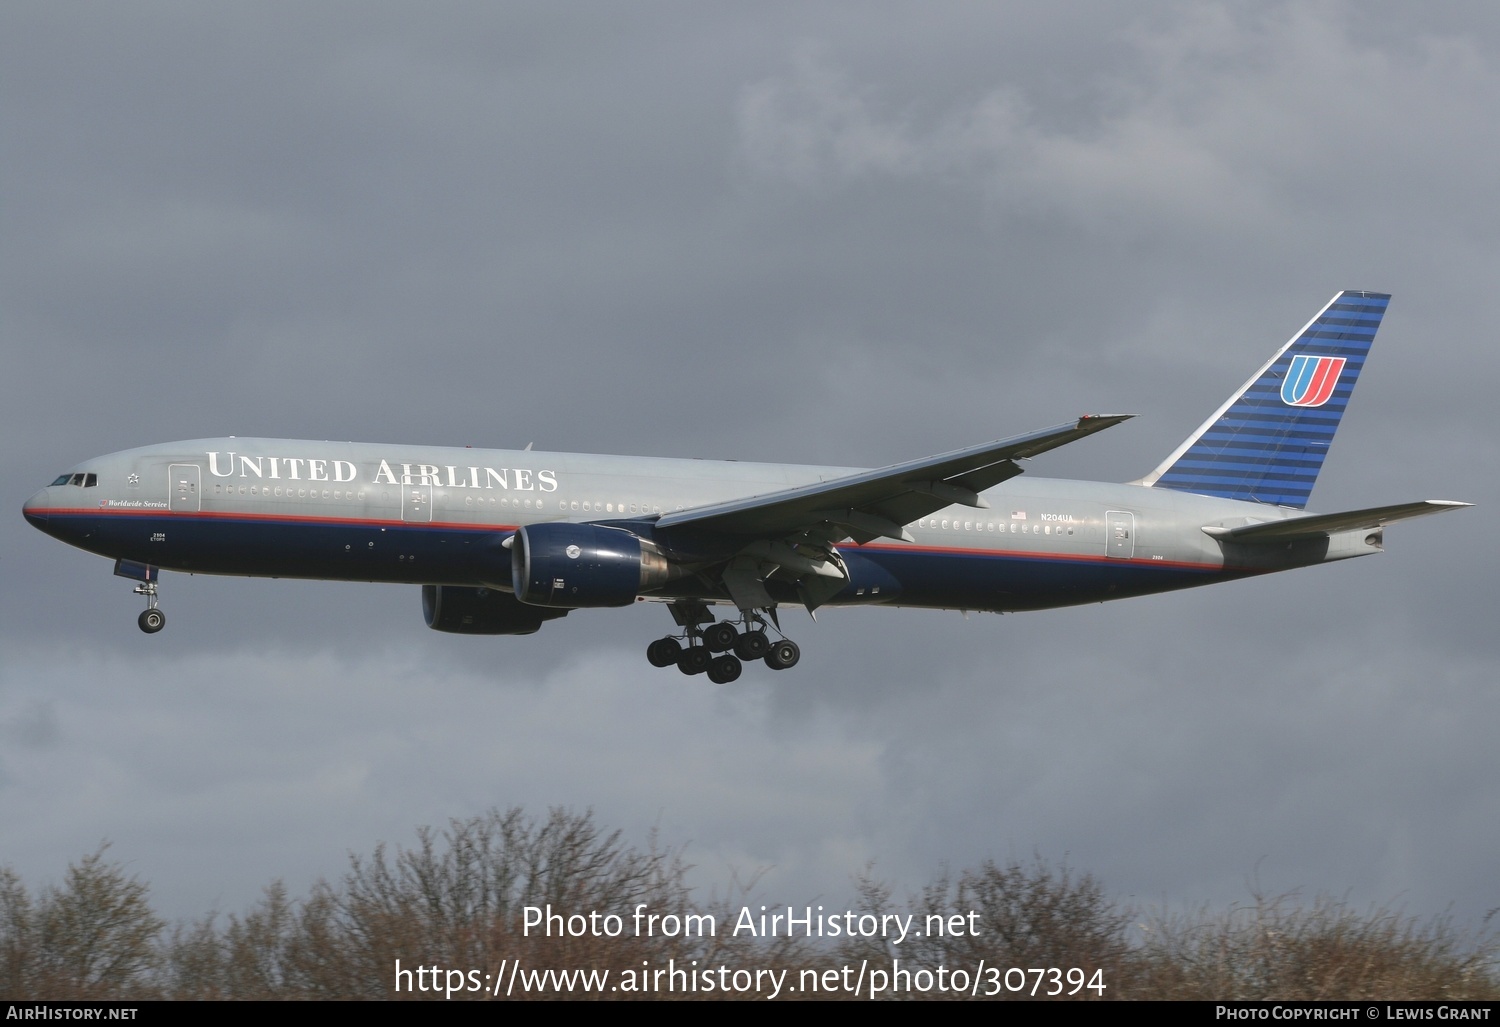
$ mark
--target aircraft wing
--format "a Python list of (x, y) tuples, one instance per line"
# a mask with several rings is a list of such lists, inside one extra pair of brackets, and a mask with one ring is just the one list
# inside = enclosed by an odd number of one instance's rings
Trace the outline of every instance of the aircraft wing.
[(986, 509), (980, 492), (1023, 472), (1017, 461), (1051, 450), (1119, 423), (1134, 415), (1086, 415), (1070, 423), (1007, 439), (771, 493), (667, 514), (656, 520), (657, 532), (711, 533), (715, 535), (829, 544), (848, 537), (861, 544), (883, 537), (912, 541), (902, 526), (953, 503)]
[(1230, 528), (1215, 526), (1204, 527), (1205, 533), (1222, 540), (1245, 544), (1280, 543), (1325, 536), (1332, 533), (1377, 528), (1391, 522), (1468, 507), (1473, 504), (1458, 501), (1429, 500), (1332, 514), (1309, 515)]

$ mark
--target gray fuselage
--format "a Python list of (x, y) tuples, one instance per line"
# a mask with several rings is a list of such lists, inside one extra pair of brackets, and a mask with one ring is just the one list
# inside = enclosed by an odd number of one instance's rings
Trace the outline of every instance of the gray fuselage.
[[(28, 520), (72, 545), (119, 560), (188, 572), (511, 588), (511, 557), (504, 544), (519, 526), (557, 522), (612, 524), (648, 537), (658, 516), (842, 477), (856, 469), (798, 465), (224, 437), (123, 451), (83, 462), (27, 503)], [(1004, 611), (1060, 606), (1185, 587), (1379, 551), (1380, 530), (1348, 531), (1284, 546), (1237, 545), (1204, 532), (1303, 515), (1300, 511), (1134, 485), (1043, 479), (1022, 475), (983, 492), (989, 509), (953, 505), (904, 526), (912, 541), (885, 538), (837, 547), (848, 568), (848, 583), (827, 602)], [(727, 599), (688, 559), (670, 580), (643, 593), (644, 598)]]

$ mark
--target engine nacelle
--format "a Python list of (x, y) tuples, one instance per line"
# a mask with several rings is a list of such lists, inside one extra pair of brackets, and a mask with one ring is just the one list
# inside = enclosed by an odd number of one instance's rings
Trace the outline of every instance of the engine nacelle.
[(565, 616), (568, 610), (552, 610), (520, 604), (513, 595), (503, 590), (442, 585), (423, 585), (422, 590), (423, 615), (428, 627), (439, 631), (467, 634), (512, 635), (529, 634), (538, 630), (543, 622)]
[(512, 582), (516, 598), (528, 605), (566, 609), (623, 606), (632, 603), (639, 595), (668, 581), (669, 565), (661, 550), (653, 543), (622, 529), (585, 524), (559, 522), (525, 526), (517, 530), (512, 547)]

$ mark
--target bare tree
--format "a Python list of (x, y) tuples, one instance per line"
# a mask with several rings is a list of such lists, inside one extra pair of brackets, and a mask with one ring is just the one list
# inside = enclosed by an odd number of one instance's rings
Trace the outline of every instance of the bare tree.
[[(887, 942), (858, 941), (841, 948), (846, 958), (899, 958), (903, 966), (936, 971), (939, 967), (976, 974), (981, 965), (1003, 973), (1009, 969), (1080, 970), (1084, 976), (1076, 985), (1063, 976), (1059, 983), (1048, 976), (1038, 993), (1055, 989), (1066, 998), (1089, 999), (1122, 997), (1133, 974), (1133, 953), (1125, 935), (1130, 916), (1105, 896), (1101, 883), (1091, 875), (1077, 873), (1065, 864), (1053, 867), (1039, 857), (1029, 864), (987, 861), (956, 876), (944, 869), (905, 909), (912, 918), (912, 935), (898, 947)], [(893, 909), (891, 887), (873, 878), (869, 870), (856, 881), (862, 910), (879, 913)], [(1029, 988), (1016, 991), (1001, 987), (992, 997), (1030, 997)], [(1082, 986), (1091, 980), (1105, 984), (1103, 991)], [(990, 992), (996, 979), (990, 976), (979, 990)], [(905, 997), (960, 997), (935, 993)]]
[(15, 998), (28, 996), (33, 974), (33, 934), (34, 912), (31, 898), (18, 877), (9, 867), (0, 868), (0, 997)]
[(94, 853), (69, 866), (62, 887), (49, 887), (34, 901), (9, 869), (0, 873), (0, 954), (4, 960), (6, 994), (19, 997), (68, 999), (135, 996), (149, 993), (149, 974), (157, 963), (156, 941), (165, 924), (150, 909), (147, 886), (104, 858), (105, 844)]
[(1456, 928), (1448, 916), (1423, 921), (1381, 908), (1360, 914), (1339, 901), (1320, 896), (1309, 908), (1295, 903), (1292, 895), (1270, 898), (1255, 892), (1252, 902), (1218, 915), (1159, 916), (1144, 925), (1145, 941), (1140, 953), (1143, 991), (1152, 998), (1261, 1000), (1492, 999), (1498, 995), (1495, 939), (1490, 935), (1469, 936)]

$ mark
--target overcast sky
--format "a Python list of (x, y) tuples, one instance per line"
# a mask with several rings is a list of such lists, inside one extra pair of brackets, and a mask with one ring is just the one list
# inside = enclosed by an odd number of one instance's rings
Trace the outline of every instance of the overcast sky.
[[(605, 825), (684, 844), (703, 888), (754, 878), (765, 903), (844, 902), (868, 862), (904, 895), (947, 866), (1040, 855), (1093, 873), (1127, 902), (1218, 905), (1291, 890), (1474, 920), (1500, 905), (1500, 632), (1495, 631), (1497, 475), (1495, 286), (1500, 268), (1500, 9), (1489, 3), (422, 3), (20, 3), (0, 6), (0, 419), (0, 575), (0, 859), (38, 887), (107, 838), (170, 917), (242, 911), (277, 877), (298, 893), (360, 851), (499, 806), (592, 808)], [(1136, 412), (1136, 420), (1031, 462), (1027, 474), (1123, 481), (1147, 472), (1336, 292), (1350, 287), (1395, 295), (1311, 506), (1328, 511), (1424, 498), (1466, 499), (1479, 508), (1390, 528), (1384, 556), (1106, 606), (1001, 617), (874, 609), (782, 617), (804, 652), (798, 669), (721, 686), (648, 666), (643, 648), (670, 625), (663, 607), (577, 613), (527, 638), (464, 638), (425, 629), (417, 587), (164, 576), (165, 632), (148, 638), (134, 624), (142, 603), (104, 559), (62, 546), (25, 524), (20, 504), (59, 472), (92, 455), (177, 439), (240, 435), (879, 465), (1015, 434), (1091, 412)]]

